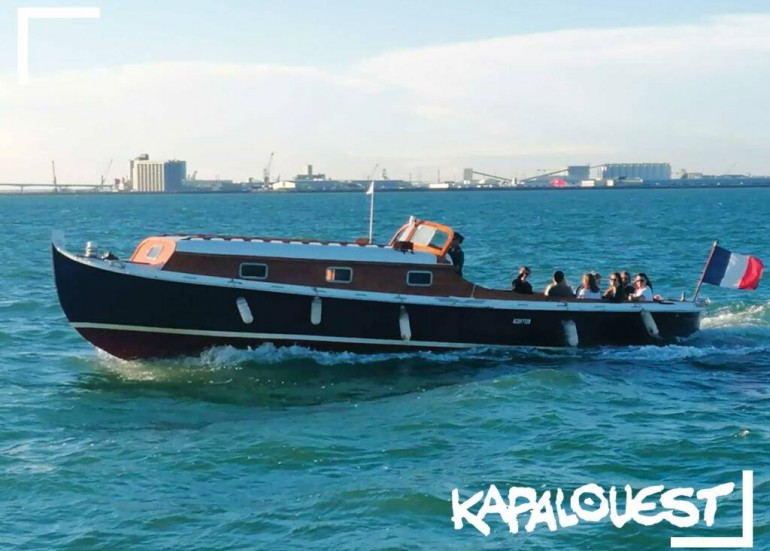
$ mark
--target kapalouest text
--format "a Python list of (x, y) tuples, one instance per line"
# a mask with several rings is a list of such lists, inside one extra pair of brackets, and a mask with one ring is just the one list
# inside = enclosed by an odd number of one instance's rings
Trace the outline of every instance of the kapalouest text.
[[(731, 494), (735, 488), (734, 482), (698, 490), (689, 487), (664, 490), (664, 485), (650, 486), (634, 492), (629, 484), (625, 486), (623, 496), (614, 485), (608, 490), (594, 483), (579, 487), (568, 499), (561, 487), (554, 492), (547, 490), (538, 495), (536, 489), (525, 487), (510, 487), (506, 500), (495, 485), (490, 485), (486, 492), (480, 491), (465, 501), (461, 501), (459, 489), (452, 490), (452, 519), (455, 529), (460, 530), (468, 523), (487, 537), (491, 532), (489, 524), (484, 520), (496, 515), (507, 525), (510, 532), (516, 534), (522, 529), (529, 533), (540, 527), (544, 527), (553, 532), (560, 528), (569, 528), (584, 522), (597, 523), (608, 518), (618, 529), (631, 522), (644, 526), (652, 526), (662, 522), (681, 528), (693, 527), (702, 519), (708, 527), (713, 525), (718, 507), (718, 500)], [(480, 502), (478, 509), (472, 512)]]

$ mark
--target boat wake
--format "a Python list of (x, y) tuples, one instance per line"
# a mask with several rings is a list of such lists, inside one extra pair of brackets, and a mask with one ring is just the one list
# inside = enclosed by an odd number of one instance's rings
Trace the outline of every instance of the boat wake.
[(313, 364), (320, 366), (351, 366), (374, 365), (387, 362), (414, 360), (422, 360), (427, 364), (444, 364), (485, 358), (486, 349), (475, 349), (437, 353), (427, 352), (412, 352), (364, 354), (345, 352), (332, 352), (316, 351), (302, 346), (277, 347), (271, 344), (266, 344), (254, 349), (237, 349), (229, 346), (212, 348), (201, 354), (199, 361), (208, 366), (216, 368), (225, 368), (241, 365), (268, 365), (298, 362)]
[(657, 367), (681, 362), (695, 367), (722, 368), (744, 364), (748, 358), (763, 366), (770, 350), (770, 303), (719, 308), (703, 321), (703, 329), (698, 335), (678, 345), (563, 349), (524, 348), (513, 350), (482, 348), (441, 353), (428, 352), (364, 354), (316, 351), (297, 346), (279, 347), (269, 344), (246, 350), (226, 346), (209, 349), (196, 357), (161, 360), (124, 361), (101, 352), (87, 361), (96, 365), (86, 386), (117, 391), (144, 390), (241, 405), (306, 405), (332, 402), (367, 400), (508, 376), (540, 369), (595, 369), (599, 366), (626, 365)]
[(81, 384), (91, 390), (115, 392), (163, 393), (171, 396), (237, 405), (277, 407), (318, 405), (332, 403), (365, 401), (429, 390), (438, 387), (461, 384), (478, 379), (484, 371), (476, 368), (481, 365), (499, 365), (499, 357), (491, 356), (482, 349), (438, 354), (425, 353), (364, 355), (347, 353), (320, 352), (300, 347), (278, 347), (268, 344), (252, 350), (241, 350), (230, 347), (219, 347), (207, 350), (198, 357), (158, 360), (127, 361), (118, 359), (100, 351), (94, 360), (96, 369), (90, 369)]
[(122, 361), (99, 351), (100, 364), (110, 370), (114, 370), (127, 380), (160, 380), (177, 377), (179, 373), (202, 378), (247, 370), (269, 374), (279, 378), (308, 376), (334, 368), (336, 372), (347, 375), (430, 372), (442, 368), (485, 367), (513, 363), (520, 366), (557, 362), (561, 359), (575, 360), (610, 359), (648, 361), (668, 361), (696, 359), (714, 356), (739, 356), (770, 352), (770, 303), (747, 305), (734, 305), (721, 307), (702, 320), (702, 332), (678, 345), (659, 346), (609, 347), (586, 349), (521, 348), (514, 350), (483, 348), (438, 352), (409, 352), (368, 354), (316, 351), (300, 346), (278, 347), (268, 343), (255, 349), (238, 349), (228, 346), (210, 348), (198, 356), (168, 360)]
[(647, 346), (623, 348), (604, 348), (598, 353), (600, 357), (607, 359), (660, 362), (668, 362), (692, 360), (728, 361), (733, 359), (764, 355), (770, 352), (770, 302), (756, 304), (738, 304), (721, 307), (715, 310), (702, 320), (700, 332), (678, 345), (671, 345), (663, 347)]
[(744, 328), (748, 329), (756, 327), (763, 328), (770, 328), (770, 302), (748, 305), (742, 304), (732, 305), (719, 308), (702, 320), (701, 326), (703, 329), (720, 328)]

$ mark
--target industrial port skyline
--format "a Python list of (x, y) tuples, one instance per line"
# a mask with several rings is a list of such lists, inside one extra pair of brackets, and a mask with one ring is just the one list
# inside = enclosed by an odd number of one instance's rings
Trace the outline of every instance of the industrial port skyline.
[[(151, 5), (103, 0), (99, 20), (30, 21), (29, 83), (18, 85), (14, 49), (15, 9), (4, 10), (7, 57), (0, 59), (3, 123), (0, 133), (0, 182), (51, 183), (49, 163), (56, 160), (59, 184), (98, 185), (110, 157), (121, 167), (114, 176), (129, 178), (122, 160), (146, 150), (161, 158), (188, 158), (201, 179), (259, 180), (270, 151), (276, 151), (275, 173), (296, 174), (307, 161), (336, 178), (366, 178), (378, 161), (393, 178), (423, 182), (460, 181), (465, 167), (518, 180), (589, 161), (672, 160), (676, 176), (684, 168), (717, 175), (766, 172), (766, 111), (757, 108), (767, 95), (770, 12), (753, 0), (736, 4), (723, 0), (695, 5), (577, 5), (561, 0), (558, 7), (499, 2), (468, 8), (457, 3), (382, 4), (373, 21), (369, 10), (327, 6), (237, 1), (226, 10), (213, 11), (169, 0)], [(269, 21), (258, 34), (250, 31), (252, 21)], [(142, 42), (115, 40), (115, 36), (143, 36)], [(230, 29), (228, 40), (222, 41), (219, 29)]]
[(59, 192), (100, 193), (111, 192), (134, 193), (222, 193), (247, 192), (320, 192), (365, 191), (372, 182), (377, 191), (457, 190), (579, 188), (679, 187), (684, 188), (711, 187), (770, 186), (770, 177), (745, 174), (731, 174), (711, 175), (681, 170), (677, 176), (673, 173), (670, 163), (605, 163), (597, 165), (572, 165), (553, 170), (539, 169), (535, 175), (516, 177), (496, 175), (470, 168), (448, 171), (463, 174), (460, 179), (442, 179), (441, 170), (437, 169), (435, 179), (413, 179), (411, 173), (407, 179), (389, 178), (387, 170), (376, 165), (370, 173), (358, 178), (334, 178), (314, 171), (314, 165), (308, 163), (304, 172), (290, 178), (272, 177), (271, 170), (274, 153), (271, 153), (259, 179), (253, 177), (241, 182), (223, 178), (197, 179), (197, 171), (188, 174), (186, 160), (151, 160), (149, 155), (143, 154), (129, 161), (129, 177), (109, 179), (109, 173), (114, 163), (110, 161), (98, 184), (63, 183), (58, 181), (55, 162), (51, 163), (52, 179), (50, 183), (0, 183), (0, 193), (55, 193)]

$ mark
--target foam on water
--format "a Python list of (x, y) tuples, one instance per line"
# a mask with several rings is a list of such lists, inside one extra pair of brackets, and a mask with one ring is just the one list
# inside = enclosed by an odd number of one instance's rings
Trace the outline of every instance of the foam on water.
[(695, 359), (725, 357), (744, 357), (750, 354), (758, 354), (770, 351), (770, 346), (766, 345), (761, 346), (735, 347), (720, 347), (708, 345), (694, 346), (671, 345), (662, 347), (652, 346), (630, 347), (624, 348), (604, 349), (598, 352), (598, 357), (604, 359), (625, 360), (651, 362), (670, 362)]
[(759, 327), (770, 328), (770, 301), (758, 304), (752, 304), (738, 303), (727, 306), (721, 307), (704, 317), (701, 323), (701, 327), (705, 329), (712, 328), (735, 327)]
[(426, 352), (361, 354), (346, 352), (333, 352), (317, 351), (301, 346), (278, 347), (269, 343), (260, 346), (255, 349), (238, 349), (229, 346), (212, 348), (202, 353), (199, 359), (202, 364), (214, 367), (225, 368), (246, 363), (271, 364), (277, 364), (301, 360), (307, 360), (313, 363), (324, 366), (362, 365), (410, 359), (420, 359), (430, 363), (443, 364), (466, 360), (472, 360), (481, 356), (483, 352), (478, 349), (453, 352), (438, 353)]

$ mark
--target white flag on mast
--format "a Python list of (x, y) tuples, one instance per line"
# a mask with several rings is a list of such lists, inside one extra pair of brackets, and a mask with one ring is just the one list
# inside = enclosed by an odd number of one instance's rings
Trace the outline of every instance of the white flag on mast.
[(370, 196), (370, 206), (369, 227), (369, 231), (368, 240), (371, 245), (373, 237), (373, 227), (374, 205), (374, 198), (375, 174), (379, 163), (377, 163), (371, 175), (371, 182), (366, 194)]

